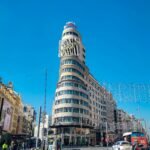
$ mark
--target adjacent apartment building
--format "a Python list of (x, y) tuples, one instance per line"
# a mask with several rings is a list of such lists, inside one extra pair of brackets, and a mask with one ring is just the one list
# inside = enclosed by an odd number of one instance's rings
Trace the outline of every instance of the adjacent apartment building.
[(116, 134), (115, 138), (117, 138), (121, 139), (123, 134), (123, 133), (128, 132), (144, 132), (145, 134), (146, 126), (144, 130), (143, 125), (144, 124), (142, 124), (144, 120), (138, 119), (133, 115), (129, 115), (128, 113), (121, 109), (116, 109), (116, 121), (117, 119), (116, 123), (115, 121), (116, 127), (115, 126), (116, 132), (115, 130)]
[(22, 133), (22, 123), (21, 118), (23, 114), (23, 106), (22, 101), (20, 95), (13, 89), (13, 85), (10, 81), (7, 86), (6, 84), (5, 84), (0, 81), (0, 129), (2, 133), (3, 134), (7, 133), (12, 134), (18, 134)]
[[(52, 119), (52, 128), (54, 128), (54, 135), (57, 140), (62, 138), (62, 144), (67, 145), (71, 144), (74, 145), (87, 145), (92, 144), (90, 145), (100, 144), (101, 142), (105, 143), (106, 133), (106, 127), (110, 127), (110, 126), (114, 128), (114, 112), (116, 105), (115, 101), (113, 99), (112, 95), (103, 87), (99, 83), (93, 76), (90, 72), (88, 67), (86, 65), (86, 51), (82, 42), (81, 34), (77, 30), (77, 28), (75, 24), (69, 21), (64, 27), (61, 40), (60, 39), (59, 48), (60, 66), (59, 79), (55, 95), (55, 98), (53, 106)], [(114, 130), (110, 131), (112, 137), (114, 134)]]
[(29, 136), (33, 136), (34, 134), (34, 129), (36, 125), (36, 112), (33, 106), (25, 104), (23, 106), (23, 110), (22, 123), (23, 121), (22, 133), (23, 133)]
[(18, 135), (23, 136), (29, 137), (34, 135), (33, 134), (34, 127), (36, 124), (36, 113), (33, 107), (29, 105), (24, 105), (22, 102), (21, 96), (14, 90), (13, 85), (10, 81), (8, 84), (4, 84), (1, 79), (0, 81), (0, 134), (3, 135), (8, 134), (16, 136)]

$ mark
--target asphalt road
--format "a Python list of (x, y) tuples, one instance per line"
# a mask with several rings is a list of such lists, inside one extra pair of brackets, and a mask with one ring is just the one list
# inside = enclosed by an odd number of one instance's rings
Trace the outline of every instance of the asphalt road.
[(106, 148), (108, 147), (85, 147), (79, 148), (80, 147), (76, 148), (63, 148), (63, 150), (112, 150), (112, 148), (110, 147)]

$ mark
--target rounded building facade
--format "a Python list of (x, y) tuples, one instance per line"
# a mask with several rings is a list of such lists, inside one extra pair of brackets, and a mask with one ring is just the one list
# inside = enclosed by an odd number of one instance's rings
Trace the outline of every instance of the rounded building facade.
[(54, 128), (54, 133), (53, 137), (56, 141), (61, 140), (62, 145), (105, 145), (106, 133), (106, 121), (109, 127), (111, 126), (110, 134), (115, 136), (114, 131), (115, 131), (112, 123), (114, 120), (114, 105), (111, 104), (115, 102), (110, 92), (109, 92), (103, 87), (99, 83), (90, 72), (85, 62), (85, 51), (80, 34), (77, 30), (76, 24), (69, 22), (64, 26), (63, 34), (62, 32), (62, 37), (59, 43), (59, 54), (60, 60), (59, 79), (55, 95), (55, 99), (53, 107), (52, 124), (51, 128)]
[(64, 27), (64, 29), (62, 35), (62, 39), (60, 40), (59, 47), (60, 67), (59, 82), (58, 82), (56, 91), (55, 96), (55, 100), (53, 108), (53, 126), (54, 126), (56, 130), (56, 134), (61, 136), (62, 142), (65, 145), (78, 145), (80, 144), (85, 145), (89, 143), (89, 135), (91, 126), (90, 125), (90, 120), (89, 97), (89, 93), (87, 89), (87, 86), (84, 80), (84, 76), (86, 75), (86, 71), (87, 69), (85, 65), (85, 50), (82, 43), (80, 34), (79, 33), (76, 28), (75, 24), (71, 22), (68, 22)]

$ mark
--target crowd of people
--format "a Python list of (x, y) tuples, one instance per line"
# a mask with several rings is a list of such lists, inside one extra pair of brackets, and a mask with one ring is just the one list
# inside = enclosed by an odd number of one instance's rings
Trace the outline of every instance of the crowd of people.
[(23, 150), (27, 148), (26, 144), (24, 142), (20, 143), (16, 142), (18, 141), (13, 141), (9, 144), (8, 142), (4, 141), (1, 146), (0, 150)]
[(24, 143), (20, 144), (22, 143), (18, 143), (14, 141), (11, 142), (11, 144), (8, 144), (5, 140), (1, 147), (2, 150), (20, 150), (25, 148), (25, 147)]

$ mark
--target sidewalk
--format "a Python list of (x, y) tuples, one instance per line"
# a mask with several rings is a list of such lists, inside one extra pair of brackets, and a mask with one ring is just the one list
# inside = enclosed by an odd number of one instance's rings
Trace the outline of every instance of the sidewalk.
[(112, 147), (107, 147), (109, 148), (105, 147), (71, 147), (73, 148), (70, 147), (68, 148), (64, 148), (61, 150), (112, 150)]

